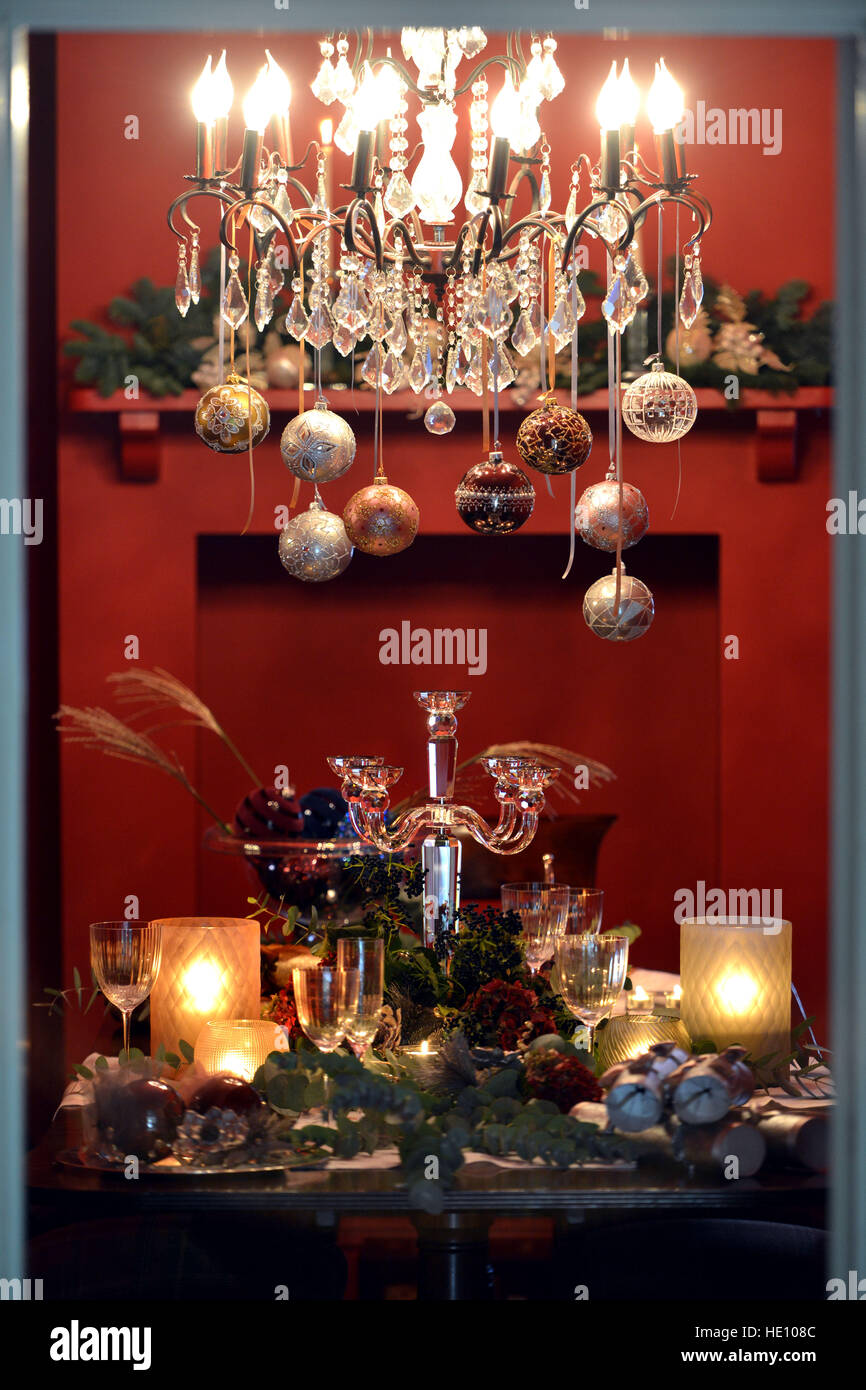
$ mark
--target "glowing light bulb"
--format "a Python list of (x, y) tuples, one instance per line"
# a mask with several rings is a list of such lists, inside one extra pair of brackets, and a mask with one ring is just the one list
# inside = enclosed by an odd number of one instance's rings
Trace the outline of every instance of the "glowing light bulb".
[(218, 65), (213, 71), (211, 83), (211, 97), (213, 109), (213, 119), (224, 119), (228, 117), (232, 105), (234, 94), (233, 85), (226, 66), (226, 53), (223, 49)]
[(717, 992), (727, 1009), (736, 1014), (747, 1014), (754, 1004), (758, 993), (758, 984), (753, 976), (743, 973), (729, 975), (720, 980), (717, 987)]
[[(395, 117), (401, 98), (401, 81), (398, 73), (395, 68), (386, 64), (381, 67), (376, 75), (376, 81), (378, 97), (378, 114), (379, 120), (389, 119)], [(391, 58), (391, 51), (390, 46), (387, 50), (387, 56)]]
[(655, 133), (660, 133), (673, 129), (684, 116), (684, 100), (682, 90), (665, 67), (664, 58), (656, 66), (654, 81), (649, 92), (647, 102), (647, 111)]
[(320, 142), (322, 146), (327, 147), (331, 145), (333, 141), (334, 125), (333, 120), (327, 118), (320, 121)]
[(282, 114), (288, 111), (291, 103), (291, 85), (287, 76), (282, 68), (271, 55), (270, 51), (266, 48), (267, 66), (267, 77), (272, 113)]
[(374, 131), (380, 119), (381, 95), (379, 84), (368, 61), (363, 66), (357, 89), (351, 103), (355, 123), (360, 131)]
[(490, 126), (495, 137), (508, 139), (512, 144), (518, 133), (521, 119), (521, 105), (519, 97), (515, 89), (510, 71), (505, 76), (502, 88), (490, 107)]
[(462, 179), (450, 152), (456, 136), (457, 118), (453, 108), (446, 103), (423, 106), (417, 118), (422, 134), (424, 147), (422, 156), (411, 181), (411, 186), (422, 220), (434, 226), (453, 221), (453, 211), (462, 196)]
[(247, 129), (263, 133), (269, 123), (273, 113), (271, 82), (267, 67), (263, 66), (243, 102), (244, 121)]
[(193, 964), (185, 974), (183, 983), (190, 1004), (198, 1011), (204, 1013), (212, 1009), (219, 1003), (223, 990), (222, 974), (211, 960), (199, 960)]
[(212, 55), (208, 55), (200, 75), (192, 90), (191, 97), (192, 109), (197, 121), (203, 124), (210, 124), (215, 118), (213, 107), (212, 93), (213, 75), (211, 69)]
[(596, 115), (602, 129), (611, 130), (618, 130), (621, 122), (620, 88), (616, 70), (616, 64), (615, 59), (611, 64), (610, 72), (599, 94), (596, 104)]
[(640, 91), (629, 70), (629, 61), (626, 57), (619, 79), (618, 88), (618, 95), (620, 107), (620, 125), (626, 125), (631, 126), (635, 124), (640, 104)]

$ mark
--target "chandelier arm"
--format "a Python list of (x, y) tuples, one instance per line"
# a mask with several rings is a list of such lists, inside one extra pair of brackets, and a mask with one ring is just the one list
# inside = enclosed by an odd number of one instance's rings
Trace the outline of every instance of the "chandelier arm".
[[(702, 200), (698, 202), (696, 196), (691, 194), (665, 191), (659, 191), (643, 202), (635, 209), (634, 219), (660, 203), (676, 203), (685, 207), (697, 215), (700, 224), (699, 228), (686, 243), (686, 249), (690, 248), (701, 239), (708, 227), (707, 215), (701, 204), (704, 200), (701, 195), (697, 195)], [(617, 251), (623, 248), (617, 246)], [(712, 215), (710, 210), (710, 219)]]
[(537, 213), (532, 213), (507, 228), (502, 238), (502, 244), (505, 245), (524, 229), (528, 227), (533, 227), (538, 229), (530, 239), (534, 240), (544, 232), (552, 238), (560, 235), (562, 228), (559, 224), (564, 225), (564, 217), (554, 213), (553, 219), (549, 219)]
[[(481, 267), (482, 259), (486, 264), (498, 259), (501, 251), (503, 234), (502, 223), (502, 215), (498, 204), (492, 204), (480, 214), (479, 226), (476, 230), (476, 244), (472, 267), (472, 274), (477, 276)], [(484, 246), (488, 226), (492, 222), (493, 226), (493, 234), (490, 252), (485, 255)]]
[(246, 197), (232, 203), (227, 209), (220, 223), (219, 236), (221, 242), (229, 252), (237, 254), (237, 247), (232, 243), (227, 231), (228, 218), (246, 206), (254, 206), (264, 208), (275, 220), (283, 231), (288, 245), (293, 274), (300, 274), (300, 264), (297, 249), (293, 238), (288, 226), (283, 217), (271, 204), (253, 197)]
[(356, 197), (349, 206), (345, 215), (343, 236), (347, 249), (352, 253), (356, 253), (358, 249), (355, 237), (356, 229), (356, 219), (362, 211), (368, 223), (373, 242), (374, 253), (377, 269), (381, 271), (383, 267), (383, 250), (381, 237), (372, 208), (365, 197)]
[(712, 206), (704, 194), (695, 189), (689, 189), (687, 196), (689, 199), (693, 200), (703, 209), (705, 217), (705, 223), (701, 235), (705, 234), (710, 229), (713, 219), (713, 211)]
[(366, 40), (370, 49), (372, 46), (372, 32), (370, 28), (362, 29), (355, 29), (348, 31), (355, 36), (356, 43), (355, 54), (351, 67), (353, 76), (357, 78), (357, 75), (361, 68), (364, 60), (362, 57), (362, 43)]
[(403, 232), (405, 241), (405, 250), (413, 264), (424, 270), (428, 270), (432, 263), (431, 258), (425, 258), (418, 253), (413, 242), (413, 233), (403, 219), (395, 219), (386, 227), (385, 244), (385, 249), (383, 253), (387, 259), (393, 261), (396, 257), (395, 251), (389, 255), (387, 251), (387, 240), (398, 228)]
[(461, 95), (469, 89), (474, 81), (489, 67), (495, 64), (500, 65), (510, 70), (513, 78), (516, 78), (516, 86), (523, 76), (518, 60), (508, 55), (493, 55), (476, 66), (464, 82), (454, 89), (454, 97)]
[(319, 142), (314, 139), (309, 142), (305, 153), (300, 162), (291, 165), (283, 162), (282, 157), (279, 158), (279, 166), (290, 172), (299, 170), (305, 167), (311, 153), (314, 149), (319, 153), (320, 147)]
[[(644, 207), (642, 203), (634, 214), (614, 197), (607, 196), (601, 199), (595, 200), (579, 213), (567, 236), (561, 260), (562, 271), (566, 271), (576, 243), (585, 229), (585, 223), (590, 214), (597, 209), (615, 203), (626, 219), (628, 224), (625, 232), (611, 254), (615, 256), (624, 250), (631, 244), (635, 231), (635, 218)], [(654, 198), (647, 201), (647, 206), (655, 202)]]
[(187, 202), (196, 196), (205, 196), (214, 197), (230, 206), (232, 201), (230, 197), (220, 190), (204, 187), (198, 187), (181, 193), (170, 205), (167, 211), (167, 222), (173, 233), (180, 239), (185, 240), (185, 236), (174, 225), (173, 219), (175, 211), (180, 208), (184, 220), (191, 229), (200, 230), (198, 226), (188, 215), (186, 209)]

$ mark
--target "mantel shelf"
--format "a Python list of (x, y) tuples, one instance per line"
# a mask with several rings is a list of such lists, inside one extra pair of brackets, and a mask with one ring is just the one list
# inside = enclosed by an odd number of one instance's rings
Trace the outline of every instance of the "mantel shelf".
[[(798, 416), (805, 412), (819, 412), (833, 408), (833, 389), (807, 386), (790, 395), (746, 389), (737, 402), (729, 402), (716, 390), (704, 388), (696, 391), (700, 415), (736, 417), (745, 413), (754, 415), (758, 442), (758, 476), (763, 482), (790, 481), (796, 477), (796, 441)], [(72, 415), (116, 416), (118, 424), (120, 476), (127, 481), (158, 482), (161, 463), (161, 416), (192, 415), (202, 393), (197, 390), (184, 391), (181, 395), (156, 398), (145, 393), (136, 400), (126, 399), (120, 392), (105, 398), (92, 388), (72, 388), (66, 396), (65, 409)], [(409, 391), (401, 391), (382, 398), (384, 412), (418, 420), (430, 402)], [(374, 392), (358, 388), (352, 394), (349, 387), (329, 385), (324, 390), (337, 409), (343, 400), (359, 413), (373, 412)], [(271, 415), (289, 417), (298, 411), (298, 391), (273, 389), (266, 392)], [(608, 392), (596, 391), (579, 398), (578, 408), (587, 415), (607, 415)], [(463, 391), (447, 398), (457, 415), (480, 411), (480, 398)], [(515, 401), (510, 390), (501, 397), (500, 410), (503, 414), (525, 414), (534, 404), (534, 396), (526, 404)], [(557, 390), (556, 397), (562, 404), (570, 403), (567, 390)], [(312, 405), (315, 390), (309, 382), (305, 394)]]

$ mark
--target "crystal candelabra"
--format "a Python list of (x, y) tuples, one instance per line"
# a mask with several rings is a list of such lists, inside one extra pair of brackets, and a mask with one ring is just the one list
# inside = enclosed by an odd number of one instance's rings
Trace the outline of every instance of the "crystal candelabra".
[(559, 771), (527, 757), (491, 756), (482, 760), (494, 783), (494, 794), (500, 806), (499, 821), (492, 828), (474, 808), (453, 803), (457, 756), (457, 713), (468, 700), (471, 692), (421, 691), (413, 696), (427, 714), (427, 751), (429, 802), (411, 807), (386, 824), (389, 790), (402, 777), (403, 768), (386, 763), (383, 757), (342, 755), (327, 758), (331, 769), (342, 778), (342, 794), (348, 803), (352, 825), (358, 834), (383, 851), (402, 852), (422, 830), (429, 830), (421, 848), (424, 873), (424, 945), (433, 949), (441, 960), (445, 955), (445, 937), (456, 925), (460, 895), (461, 844), (454, 831), (467, 829), (480, 844), (497, 854), (519, 854), (533, 839), (544, 803), (544, 793)]

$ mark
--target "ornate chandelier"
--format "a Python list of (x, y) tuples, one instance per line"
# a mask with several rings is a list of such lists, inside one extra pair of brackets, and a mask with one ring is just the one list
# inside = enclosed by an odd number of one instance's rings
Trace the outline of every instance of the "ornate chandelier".
[[(649, 168), (634, 142), (640, 94), (626, 61), (618, 74), (614, 62), (596, 103), (601, 153), (575, 157), (563, 212), (555, 210), (550, 165), (550, 106), (564, 89), (553, 35), (530, 38), (528, 59), (519, 33), (508, 35), (505, 53), (484, 55), (488, 39), (478, 27), (454, 30), (405, 28), (400, 36), (403, 60), (377, 52), (372, 30), (357, 37), (352, 57), (347, 36), (324, 39), (312, 92), (327, 107), (342, 105), (342, 117), (293, 164), (289, 80), (270, 52), (243, 105), (245, 127), (239, 158), (229, 161), (228, 120), (233, 94), (224, 52), (214, 69), (209, 57), (192, 95), (197, 131), (195, 170), (167, 213), (180, 247), (175, 301), (182, 315), (200, 294), (200, 228), (190, 213), (196, 198), (217, 201), (222, 252), (221, 315), (234, 365), (234, 336), (250, 315), (261, 332), (270, 322), (289, 273), (285, 331), (314, 352), (319, 400), (286, 426), (282, 458), (295, 477), (315, 484), (311, 508), (291, 519), (280, 541), (280, 558), (291, 574), (311, 582), (343, 572), (355, 546), (383, 556), (406, 548), (418, 531), (419, 513), (413, 499), (384, 476), (380, 397), (403, 387), (429, 400), (424, 423), (433, 435), (450, 432), (456, 417), (444, 397), (464, 388), (482, 399), (484, 461), (469, 470), (455, 492), (458, 513), (479, 533), (505, 534), (521, 527), (533, 509), (534, 489), (523, 469), (505, 460), (499, 436), (499, 392), (515, 381), (517, 359), (537, 350), (543, 403), (520, 426), (516, 445), (523, 464), (545, 475), (571, 475), (572, 557), (575, 527), (588, 544), (616, 554), (615, 570), (589, 589), (583, 609), (589, 626), (602, 637), (627, 641), (645, 632), (653, 616), (652, 596), (640, 580), (625, 576), (621, 551), (640, 539), (648, 525), (645, 500), (622, 478), (621, 423), (642, 440), (678, 440), (695, 422), (696, 400), (689, 384), (663, 367), (659, 308), (657, 348), (644, 372), (621, 393), (621, 340), (650, 290), (634, 241), (651, 210), (658, 212), (660, 285), (665, 209), (685, 210), (695, 225), (677, 254), (677, 331), (696, 322), (703, 294), (699, 251), (713, 212), (685, 167), (683, 144), (674, 135), (684, 112), (682, 92), (660, 59), (647, 99), (658, 169)], [(585, 238), (602, 242), (606, 259), (610, 464), (605, 480), (576, 499), (575, 474), (593, 447), (589, 426), (577, 411), (578, 325), (586, 309), (578, 278), (586, 263)], [(326, 511), (318, 488), (351, 466), (356, 444), (348, 424), (328, 408), (321, 391), (321, 354), (328, 346), (344, 357), (363, 350), (362, 379), (376, 391), (374, 482), (353, 496), (342, 519)], [(267, 404), (247, 383), (231, 374), (201, 402), (196, 428), (213, 448), (250, 450), (268, 433)], [(452, 155), (458, 125), (456, 99), (470, 91), (471, 171), (466, 190)], [(570, 351), (571, 405), (566, 407), (553, 396), (557, 353)], [(353, 158), (350, 181), (333, 189), (333, 146)], [(244, 289), (237, 237), (244, 222), (249, 224), (251, 267)], [(409, 102), (417, 102), (418, 144), (410, 140)], [(492, 101), (488, 79), (502, 77)]]

